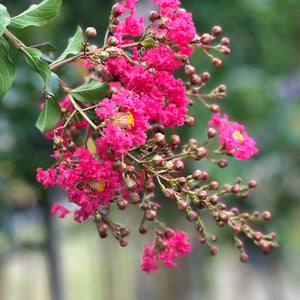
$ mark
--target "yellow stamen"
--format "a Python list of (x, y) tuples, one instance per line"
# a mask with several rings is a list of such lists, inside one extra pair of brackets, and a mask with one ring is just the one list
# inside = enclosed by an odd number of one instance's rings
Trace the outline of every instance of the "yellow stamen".
[(233, 138), (236, 140), (240, 140), (238, 141), (243, 142), (243, 137), (241, 133), (237, 130), (236, 129), (234, 133), (233, 134)]
[(134, 120), (132, 114), (129, 112), (128, 111), (126, 115), (129, 129), (134, 126)]
[(112, 123), (117, 125), (121, 130), (128, 128), (131, 129), (134, 125), (134, 119), (131, 113), (129, 112), (119, 112), (118, 114), (112, 117)]
[(101, 178), (100, 181), (98, 189), (99, 192), (102, 192), (104, 189), (106, 185), (106, 180)]

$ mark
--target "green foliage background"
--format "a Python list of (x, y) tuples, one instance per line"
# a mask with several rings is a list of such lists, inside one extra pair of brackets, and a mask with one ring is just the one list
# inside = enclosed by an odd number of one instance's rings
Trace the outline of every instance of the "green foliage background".
[[(248, 199), (239, 205), (250, 210), (259, 209), (268, 209), (272, 211), (274, 219), (265, 225), (267, 230), (277, 232), (279, 241), (283, 247), (264, 259), (257, 250), (250, 247), (250, 251), (254, 258), (249, 262), (259, 270), (263, 264), (267, 268), (276, 263), (277, 268), (285, 271), (284, 276), (300, 276), (299, 266), (300, 236), (299, 206), (300, 162), (300, 57), (299, 53), (300, 29), (300, 2), (296, 0), (232, 0), (204, 0), (200, 1), (182, 0), (182, 6), (193, 13), (194, 22), (199, 33), (209, 32), (215, 24), (222, 26), (224, 34), (230, 38), (231, 55), (227, 56), (216, 55), (223, 59), (223, 68), (214, 70), (209, 60), (196, 49), (191, 60), (198, 72), (210, 71), (212, 76), (208, 89), (222, 83), (226, 84), (228, 96), (220, 104), (222, 111), (227, 113), (231, 118), (245, 125), (249, 134), (257, 140), (260, 151), (256, 157), (246, 162), (230, 161), (229, 167), (224, 170), (214, 169), (215, 177), (222, 181), (232, 181), (237, 174), (247, 180), (256, 178), (259, 186)], [(48, 197), (42, 187), (35, 182), (35, 171), (38, 166), (46, 168), (51, 164), (51, 145), (35, 127), (42, 98), (41, 92), (42, 80), (26, 66), (15, 49), (11, 49), (11, 55), (17, 66), (13, 89), (0, 102), (0, 258), (0, 264), (11, 249), (35, 249), (35, 251), (45, 251), (46, 245), (41, 221), (34, 228), (34, 234), (28, 239), (21, 236), (19, 230), (13, 227), (15, 217), (19, 212), (26, 213), (36, 207)], [(94, 42), (101, 44), (107, 23), (111, 5), (110, 1), (90, 0), (64, 0), (60, 15), (43, 28), (29, 28), (22, 31), (23, 41), (28, 45), (33, 45), (42, 41), (50, 41), (57, 46), (57, 57), (66, 46), (68, 38), (75, 32), (77, 25), (84, 27), (93, 26), (97, 28), (99, 39)], [(197, 102), (192, 113), (196, 120), (196, 125), (190, 130), (178, 129), (187, 138), (197, 135), (201, 139), (205, 134), (205, 126), (211, 115)], [(18, 14), (36, 1), (22, 0), (1, 0), (1, 3), (7, 6), (10, 13)], [(205, 283), (209, 282), (205, 274), (213, 275), (212, 270), (214, 266), (211, 260), (205, 265), (206, 252), (197, 248), (201, 252), (196, 258), (202, 261), (202, 274), (198, 275)], [(75, 224), (63, 229), (72, 237), (85, 231), (92, 232), (93, 239), (97, 239), (96, 233), (90, 224), (80, 228)], [(71, 82), (79, 80), (79, 76), (74, 70), (63, 68), (62, 76)], [(156, 298), (148, 298), (139, 290), (139, 296), (143, 295), (144, 299), (163, 299), (157, 291)], [(147, 285), (146, 292), (155, 289), (150, 287), (150, 279), (146, 279)], [(139, 7), (141, 11), (146, 4), (141, 3)], [(168, 298), (166, 291), (162, 288), (163, 295)], [(220, 254), (219, 263), (225, 258)], [(105, 267), (110, 275), (109, 267)], [(204, 289), (204, 284), (198, 283)]]

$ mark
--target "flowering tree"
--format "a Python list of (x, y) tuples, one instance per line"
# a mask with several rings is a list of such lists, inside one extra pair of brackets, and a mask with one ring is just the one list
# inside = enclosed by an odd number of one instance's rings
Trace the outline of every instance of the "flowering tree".
[[(179, 0), (153, 0), (159, 10), (149, 12), (147, 26), (143, 16), (139, 18), (135, 17), (137, 0), (127, 0), (112, 7), (108, 28), (102, 46), (91, 45), (90, 41), (97, 36), (96, 28), (88, 27), (84, 33), (79, 26), (74, 36), (70, 38), (66, 49), (55, 61), (46, 55), (53, 48), (49, 43), (28, 47), (10, 31), (15, 28), (20, 29), (30, 26), (42, 26), (58, 14), (62, 0), (45, 0), (39, 4), (30, 6), (27, 10), (15, 17), (10, 16), (5, 6), (0, 4), (0, 98), (8, 91), (12, 84), (14, 76), (14, 65), (9, 56), (9, 43), (17, 48), (25, 56), (29, 66), (40, 74), (44, 82), (42, 111), (35, 126), (53, 141), (55, 164), (47, 170), (37, 169), (37, 180), (47, 188), (57, 185), (66, 191), (70, 202), (74, 203), (76, 208), (72, 211), (58, 203), (54, 204), (51, 211), (62, 219), (68, 214), (73, 214), (74, 220), (80, 223), (92, 217), (101, 239), (112, 233), (122, 247), (128, 245), (125, 239), (129, 232), (128, 228), (111, 219), (109, 212), (114, 205), (124, 211), (128, 205), (135, 205), (144, 212), (138, 229), (141, 234), (146, 234), (149, 228), (153, 228), (154, 240), (152, 246), (145, 246), (141, 267), (144, 272), (157, 271), (159, 261), (171, 267), (177, 266), (174, 258), (185, 255), (192, 249), (185, 233), (175, 231), (157, 219), (160, 207), (155, 198), (155, 189), (160, 189), (166, 197), (169, 205), (174, 205), (186, 214), (187, 220), (193, 223), (198, 233), (200, 243), (207, 244), (212, 255), (216, 254), (218, 250), (215, 244), (217, 237), (208, 233), (202, 218), (202, 212), (207, 211), (219, 227), (228, 226), (233, 230), (234, 245), (239, 249), (241, 262), (249, 260), (243, 244), (243, 236), (249, 238), (267, 254), (271, 248), (278, 247), (275, 233), (265, 234), (252, 228), (251, 222), (271, 219), (270, 212), (241, 212), (235, 207), (229, 208), (221, 201), (227, 196), (247, 197), (249, 190), (257, 186), (253, 179), (244, 185), (238, 176), (235, 181), (221, 186), (207, 171), (196, 169), (190, 174), (185, 173), (183, 160), (190, 159), (198, 161), (207, 160), (221, 168), (226, 168), (230, 156), (240, 160), (248, 159), (258, 152), (253, 139), (249, 137), (243, 125), (230, 121), (215, 102), (225, 97), (226, 88), (223, 84), (210, 91), (206, 91), (206, 82), (211, 79), (208, 72), (197, 73), (189, 58), (195, 47), (199, 47), (217, 69), (222, 66), (222, 59), (215, 57), (215, 53), (229, 54), (229, 38), (218, 38), (222, 33), (221, 27), (214, 26), (211, 33), (197, 34), (192, 19), (192, 15), (181, 8)], [(194, 118), (188, 114), (195, 101), (207, 107), (207, 112), (212, 115), (207, 128), (200, 129), (207, 131), (207, 138), (203, 143), (191, 138), (187, 144), (180, 146), (180, 137), (175, 134), (165, 137), (164, 127), (194, 126)], [(56, 74), (56, 70), (68, 64), (75, 64), (83, 70), (82, 86), (69, 86)], [(174, 72), (182, 68), (181, 78), (175, 77)]]

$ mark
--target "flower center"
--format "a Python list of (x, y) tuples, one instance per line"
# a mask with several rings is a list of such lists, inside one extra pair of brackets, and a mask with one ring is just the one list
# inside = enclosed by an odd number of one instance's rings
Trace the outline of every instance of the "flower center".
[(127, 128), (131, 129), (134, 125), (134, 120), (132, 114), (129, 112), (119, 112), (118, 114), (112, 117), (112, 123), (117, 125), (122, 130)]
[(241, 133), (237, 130), (235, 130), (235, 132), (233, 134), (233, 138), (238, 141), (243, 142), (243, 137)]

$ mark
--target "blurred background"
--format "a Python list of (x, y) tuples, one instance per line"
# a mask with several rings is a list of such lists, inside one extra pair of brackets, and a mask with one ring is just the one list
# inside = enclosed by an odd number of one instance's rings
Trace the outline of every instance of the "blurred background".
[[(112, 237), (100, 241), (92, 220), (80, 225), (69, 219), (61, 220), (48, 214), (53, 202), (66, 201), (64, 192), (55, 189), (46, 190), (35, 181), (36, 167), (48, 168), (53, 162), (50, 158), (52, 144), (34, 127), (42, 100), (41, 89), (42, 83), (38, 75), (28, 69), (15, 49), (11, 49), (11, 56), (17, 65), (14, 86), (0, 102), (0, 300), (46, 300), (113, 299), (128, 300), (143, 299), (204, 300), (235, 299), (294, 300), (299, 299), (300, 257), (300, 169), (300, 4), (299, 0), (203, 0), (199, 1), (182, 0), (182, 6), (193, 13), (193, 17), (198, 33), (210, 32), (214, 25), (222, 26), (224, 35), (230, 39), (231, 54), (226, 57), (216, 53), (218, 57), (223, 58), (223, 68), (215, 69), (199, 49), (195, 50), (191, 59), (198, 72), (209, 71), (212, 77), (206, 91), (220, 84), (226, 84), (228, 96), (220, 104), (222, 110), (232, 119), (246, 125), (247, 131), (256, 141), (261, 152), (249, 161), (230, 160), (227, 169), (220, 169), (194, 162), (188, 166), (192, 169), (201, 168), (213, 173), (215, 178), (223, 182), (232, 182), (237, 175), (245, 180), (256, 179), (259, 185), (246, 200), (233, 199), (232, 204), (248, 210), (271, 210), (274, 219), (259, 225), (261, 230), (277, 233), (281, 248), (264, 257), (250, 242), (247, 248), (251, 258), (247, 264), (240, 263), (238, 250), (233, 246), (231, 232), (211, 226), (210, 232), (219, 235), (219, 255), (211, 257), (206, 246), (199, 245), (193, 228), (180, 213), (170, 207), (160, 217), (178, 230), (187, 231), (193, 244), (191, 253), (179, 261), (179, 266), (173, 270), (163, 266), (157, 272), (150, 275), (140, 272), (140, 258), (145, 243), (151, 240), (150, 236), (141, 236), (136, 233), (141, 215), (136, 207), (129, 208), (128, 213), (114, 212), (116, 219), (122, 219), (124, 224), (131, 229), (127, 247), (121, 248)], [(100, 46), (107, 25), (112, 1), (104, 0), (64, 0), (61, 13), (45, 27), (25, 29), (21, 34), (26, 45), (33, 45), (42, 41), (50, 41), (57, 46), (56, 58), (66, 46), (68, 38), (74, 33), (78, 24), (83, 28), (94, 26), (98, 32)], [(196, 119), (195, 126), (189, 129), (176, 129), (179, 134), (184, 134), (183, 142), (192, 137), (204, 140), (206, 124), (210, 116), (200, 103), (195, 103), (191, 113)], [(32, 4), (41, 1), (21, 0), (0, 0), (6, 6), (11, 15), (16, 15)], [(139, 2), (138, 14), (147, 14), (153, 6), (149, 0)], [(66, 66), (61, 73), (65, 78), (76, 78), (76, 73)]]

